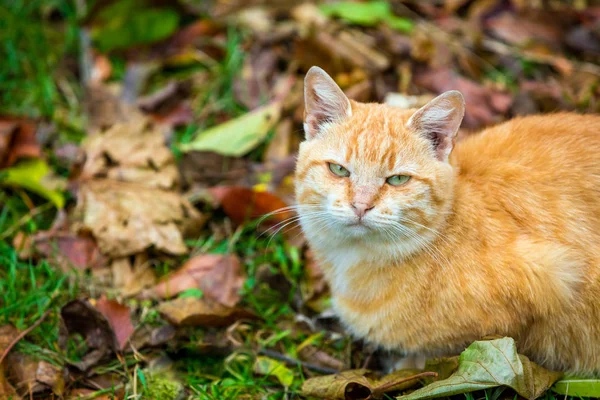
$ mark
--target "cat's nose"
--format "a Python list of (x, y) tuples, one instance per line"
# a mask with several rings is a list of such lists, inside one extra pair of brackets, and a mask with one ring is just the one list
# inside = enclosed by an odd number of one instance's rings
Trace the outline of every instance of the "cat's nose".
[(361, 218), (370, 210), (374, 208), (374, 205), (366, 203), (352, 203), (351, 205), (354, 212), (359, 218)]

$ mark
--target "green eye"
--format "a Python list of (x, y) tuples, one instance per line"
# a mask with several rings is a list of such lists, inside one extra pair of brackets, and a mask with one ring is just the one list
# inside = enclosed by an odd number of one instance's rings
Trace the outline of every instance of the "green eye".
[(348, 177), (351, 173), (345, 168), (340, 165), (332, 163), (328, 163), (329, 168), (331, 172), (335, 175), (339, 177)]
[(394, 186), (400, 186), (404, 184), (410, 180), (411, 176), (405, 175), (397, 175), (387, 178), (386, 182), (391, 185)]

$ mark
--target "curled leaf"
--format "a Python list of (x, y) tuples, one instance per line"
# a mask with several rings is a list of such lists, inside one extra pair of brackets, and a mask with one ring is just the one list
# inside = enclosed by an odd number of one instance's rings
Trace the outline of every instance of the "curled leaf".
[(456, 372), (446, 379), (435, 382), (398, 399), (405, 400), (416, 400), (450, 396), (499, 386), (507, 386), (513, 389), (520, 395), (528, 399), (534, 399), (543, 394), (563, 374), (556, 372), (549, 371), (532, 362), (526, 357), (517, 353), (515, 342), (512, 338), (505, 338), (487, 341), (477, 341), (472, 344), (460, 355), (458, 368)]

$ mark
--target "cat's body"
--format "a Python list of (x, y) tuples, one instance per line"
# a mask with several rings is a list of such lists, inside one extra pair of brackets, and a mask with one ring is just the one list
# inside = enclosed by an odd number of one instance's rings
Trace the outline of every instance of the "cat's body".
[[(451, 155), (453, 137), (462, 118), (461, 101), (455, 93), (416, 113), (373, 104), (346, 103), (330, 116), (326, 103), (335, 98), (320, 74), (307, 83), (307, 125), (308, 140), (301, 147), (297, 172), (301, 225), (323, 269), (332, 288), (335, 310), (352, 334), (387, 348), (411, 354), (438, 355), (457, 354), (473, 341), (488, 335), (504, 335), (516, 338), (520, 351), (549, 368), (600, 374), (600, 117), (563, 114), (518, 118), (458, 142)], [(397, 186), (386, 184), (386, 177), (395, 174), (412, 176), (409, 181)], [(348, 176), (333, 175), (323, 163), (343, 166)], [(329, 221), (323, 212), (333, 215)]]

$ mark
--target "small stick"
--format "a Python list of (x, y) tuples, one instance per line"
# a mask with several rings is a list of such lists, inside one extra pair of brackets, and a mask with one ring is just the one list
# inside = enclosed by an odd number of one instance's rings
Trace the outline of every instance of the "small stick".
[(28, 334), (42, 323), (49, 314), (51, 310), (49, 309), (32, 325), (28, 328), (23, 331), (9, 344), (0, 358), (0, 366), (5, 358), (16, 344)]
[(258, 353), (284, 362), (289, 365), (296, 366), (301, 366), (311, 370), (325, 374), (336, 374), (340, 372), (339, 370), (333, 368), (323, 367), (312, 364), (305, 362), (299, 360), (293, 359), (282, 354), (271, 350), (262, 349)]

